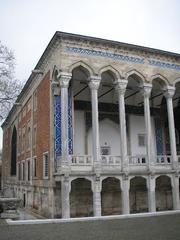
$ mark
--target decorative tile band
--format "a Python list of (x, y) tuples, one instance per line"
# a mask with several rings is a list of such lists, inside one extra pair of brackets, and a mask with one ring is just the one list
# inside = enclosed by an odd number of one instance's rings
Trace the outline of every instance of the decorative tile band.
[(167, 68), (176, 70), (180, 71), (180, 65), (175, 64), (171, 63), (163, 62), (151, 59), (149, 59), (148, 62), (149, 64), (155, 66), (163, 68)]
[(116, 54), (108, 52), (105, 52), (93, 50), (81, 48), (73, 47), (67, 47), (67, 51), (76, 53), (86, 55), (90, 55), (104, 57), (113, 58), (111, 59), (125, 61), (130, 62), (142, 64), (144, 63), (144, 58), (137, 57), (131, 56), (120, 54)]
[[(82, 48), (72, 47), (66, 47), (66, 49), (68, 52), (72, 52), (80, 54), (85, 55), (97, 56), (110, 58), (116, 60), (124, 61), (133, 63), (144, 64), (146, 63), (146, 60), (147, 59), (134, 56), (125, 55), (121, 54), (115, 54), (110, 52), (106, 52), (94, 50)], [(156, 60), (152, 59), (148, 59), (147, 62), (150, 65), (162, 68), (167, 68), (172, 69), (178, 71), (180, 71), (180, 65), (175, 64), (173, 63), (163, 62)]]

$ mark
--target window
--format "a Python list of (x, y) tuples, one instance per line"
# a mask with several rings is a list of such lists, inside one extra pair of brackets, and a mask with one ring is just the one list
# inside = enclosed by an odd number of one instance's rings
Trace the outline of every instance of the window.
[(26, 115), (26, 106), (24, 106), (22, 114), (22, 117), (25, 117)]
[(19, 128), (18, 131), (18, 154), (22, 153), (21, 152), (21, 128)]
[(36, 144), (36, 138), (37, 132), (37, 128), (38, 127), (34, 126), (33, 131), (33, 146), (37, 145)]
[(22, 180), (25, 181), (25, 162), (22, 162)]
[(37, 107), (37, 91), (35, 91), (33, 95), (33, 110), (36, 111)]
[(43, 154), (43, 175), (44, 179), (47, 179), (48, 177), (48, 172), (49, 174), (48, 167), (49, 167), (48, 160), (49, 162), (48, 156), (48, 152), (47, 152)]
[(28, 113), (31, 109), (31, 100), (30, 98), (27, 104), (27, 111)]
[(37, 158), (35, 156), (33, 159), (33, 177), (37, 177)]
[(101, 147), (101, 155), (110, 155), (110, 147), (108, 146), (105, 146)]
[(24, 152), (25, 148), (25, 138), (26, 140), (25, 135), (25, 125), (22, 130), (22, 152)]
[(143, 147), (145, 146), (145, 134), (138, 134), (138, 146)]
[(27, 181), (30, 181), (30, 160), (28, 160), (27, 163)]
[(27, 135), (27, 149), (30, 149), (31, 141), (31, 131), (30, 122), (28, 122)]
[(18, 163), (18, 179), (20, 182), (21, 178), (21, 163)]

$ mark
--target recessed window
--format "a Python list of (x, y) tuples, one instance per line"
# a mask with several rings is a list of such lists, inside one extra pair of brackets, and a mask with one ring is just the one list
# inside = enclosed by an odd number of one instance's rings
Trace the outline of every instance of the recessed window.
[(30, 160), (28, 160), (27, 163), (27, 181), (30, 181), (30, 167), (31, 169), (30, 164)]
[(140, 147), (144, 147), (145, 145), (145, 134), (138, 134), (138, 144)]
[(43, 175), (44, 179), (47, 179), (48, 178), (49, 170), (48, 172), (49, 164), (48, 152), (47, 152), (43, 154)]
[(36, 111), (37, 107), (37, 91), (35, 91), (33, 95), (33, 110)]
[(33, 159), (33, 177), (37, 177), (37, 158), (35, 156)]

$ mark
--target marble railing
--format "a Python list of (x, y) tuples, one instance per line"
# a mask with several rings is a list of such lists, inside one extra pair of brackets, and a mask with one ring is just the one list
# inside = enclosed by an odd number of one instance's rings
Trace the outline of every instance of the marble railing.
[(79, 155), (75, 156), (73, 155), (71, 159), (71, 165), (92, 165), (93, 161), (92, 160), (92, 156), (90, 155)]
[(156, 160), (155, 164), (171, 164), (172, 162), (172, 161), (171, 157), (172, 159), (171, 155), (158, 155), (156, 156)]
[[(91, 155), (76, 155), (78, 156), (72, 155), (71, 158), (71, 165), (75, 166), (79, 165), (84, 166), (92, 166), (93, 164), (93, 159)], [(108, 155), (100, 155), (101, 165), (121, 165), (122, 160), (121, 157), (122, 156)], [(146, 155), (136, 155), (134, 156), (128, 156), (129, 164), (130, 165), (146, 165), (148, 164)], [(170, 155), (157, 155), (155, 158), (155, 162), (154, 160), (155, 165), (168, 165), (172, 163), (172, 156)], [(179, 164), (180, 162), (180, 155), (178, 155), (177, 157)]]
[(144, 155), (138, 155), (134, 156), (129, 156), (129, 164), (132, 165), (145, 165), (147, 163), (146, 156)]
[(101, 155), (101, 164), (104, 165), (120, 165), (121, 163), (121, 156), (107, 155)]

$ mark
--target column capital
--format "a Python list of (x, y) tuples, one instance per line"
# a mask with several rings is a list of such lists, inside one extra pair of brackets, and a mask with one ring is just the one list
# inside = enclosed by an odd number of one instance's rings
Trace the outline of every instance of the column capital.
[(149, 83), (145, 83), (141, 86), (142, 88), (141, 92), (143, 96), (149, 98), (151, 93), (152, 88), (152, 84)]
[(100, 86), (101, 78), (97, 76), (90, 76), (89, 79), (89, 86), (91, 90), (95, 89), (93, 90), (98, 90), (99, 86)]
[(126, 79), (119, 79), (116, 81), (115, 81), (114, 85), (115, 83), (115, 88), (119, 93), (120, 94), (124, 95), (125, 93), (128, 82)]
[(175, 87), (171, 86), (167, 86), (164, 90), (164, 97), (165, 95), (166, 99), (171, 98), (173, 98), (175, 91)]
[(72, 74), (71, 73), (61, 72), (60, 73), (58, 76), (59, 83), (61, 88), (68, 88), (70, 80), (71, 80), (72, 76)]
[(60, 90), (59, 83), (55, 81), (54, 80), (51, 84), (51, 88), (54, 96), (60, 95)]

